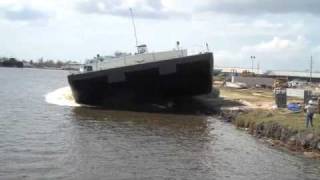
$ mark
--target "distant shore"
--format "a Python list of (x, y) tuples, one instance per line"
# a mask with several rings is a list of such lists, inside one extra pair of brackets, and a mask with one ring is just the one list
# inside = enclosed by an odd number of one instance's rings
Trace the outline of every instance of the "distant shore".
[(44, 69), (63, 70), (79, 70), (81, 64), (76, 61), (65, 61), (55, 60), (57, 61), (51, 60), (46, 60), (40, 59), (36, 61), (31, 60), (29, 61), (23, 60), (19, 60), (15, 58), (0, 57), (0, 67), (4, 67), (21, 68), (33, 68)]
[(12, 67), (0, 66), (0, 68), (11, 68), (26, 69), (37, 69), (52, 70), (63, 70), (68, 71), (68, 69), (57, 68), (49, 67)]

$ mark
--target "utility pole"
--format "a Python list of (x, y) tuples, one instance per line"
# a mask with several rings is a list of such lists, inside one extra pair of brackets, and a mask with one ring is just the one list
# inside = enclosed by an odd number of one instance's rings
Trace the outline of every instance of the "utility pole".
[(313, 64), (313, 58), (311, 55), (310, 64), (310, 84), (312, 82), (312, 78)]
[(252, 71), (252, 73), (254, 73), (253, 68), (254, 70), (254, 59), (257, 57), (254, 56), (249, 57), (251, 58), (252, 64), (251, 63), (252, 67), (251, 65)]

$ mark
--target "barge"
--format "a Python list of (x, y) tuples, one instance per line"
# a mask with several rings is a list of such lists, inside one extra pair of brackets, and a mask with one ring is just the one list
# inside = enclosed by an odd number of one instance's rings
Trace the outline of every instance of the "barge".
[(105, 57), (98, 55), (94, 58), (88, 61), (81, 67), (79, 73), (69, 74), (68, 79), (74, 98), (77, 103), (98, 106), (105, 106), (114, 108), (121, 107), (132, 104), (151, 103), (162, 101), (174, 101), (181, 98), (196, 96), (210, 93), (212, 89), (213, 55), (209, 52), (193, 55), (187, 55), (187, 50), (180, 49), (154, 53), (148, 53), (146, 44), (138, 47), (138, 53), (133, 55), (121, 54), (114, 57), (109, 56)]

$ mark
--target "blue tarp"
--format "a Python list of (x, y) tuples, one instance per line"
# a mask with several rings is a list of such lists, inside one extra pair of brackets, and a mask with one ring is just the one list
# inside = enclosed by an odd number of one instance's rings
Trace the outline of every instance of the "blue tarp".
[(296, 103), (289, 103), (288, 106), (288, 110), (295, 112), (300, 112), (301, 110), (301, 105)]

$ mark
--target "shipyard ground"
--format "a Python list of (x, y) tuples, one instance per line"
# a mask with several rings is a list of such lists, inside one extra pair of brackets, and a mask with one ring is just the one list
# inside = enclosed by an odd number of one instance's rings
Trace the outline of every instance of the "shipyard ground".
[[(314, 120), (314, 126), (311, 128), (306, 128), (305, 121), (305, 112), (294, 113), (284, 109), (274, 109), (274, 98), (271, 90), (265, 89), (235, 89), (219, 87), (221, 97), (223, 97), (227, 105), (222, 108), (221, 115), (224, 119), (229, 121), (236, 125), (239, 128), (247, 130), (250, 133), (260, 138), (268, 138), (268, 139), (272, 145), (278, 145), (296, 152), (301, 152), (310, 157), (320, 158), (320, 115), (316, 113)], [(289, 101), (302, 101), (298, 99), (289, 99)], [(232, 102), (234, 103), (232, 107)]]
[[(268, 89), (239, 89), (223, 88), (219, 88), (221, 97), (222, 97), (229, 102), (235, 101), (233, 106), (239, 106), (239, 102), (242, 107), (247, 109), (252, 110), (242, 116), (248, 121), (254, 121), (258, 122), (263, 121), (269, 121), (273, 120), (285, 126), (289, 126), (299, 131), (308, 129), (305, 124), (305, 113), (302, 111), (298, 113), (295, 113), (285, 109), (275, 109), (274, 106), (275, 105), (272, 90)], [(310, 129), (320, 132), (320, 115), (316, 114), (314, 118), (314, 127)], [(291, 98), (287, 101), (294, 102), (300, 102), (303, 100), (294, 98)], [(265, 117), (267, 113), (268, 117)]]

